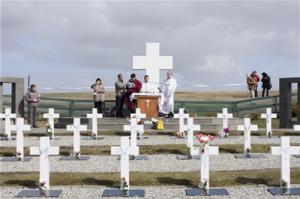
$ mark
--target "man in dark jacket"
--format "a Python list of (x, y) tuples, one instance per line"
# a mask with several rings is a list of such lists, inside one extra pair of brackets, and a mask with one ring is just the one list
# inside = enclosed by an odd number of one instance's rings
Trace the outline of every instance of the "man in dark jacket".
[(262, 79), (261, 79), (263, 91), (262, 92), (262, 97), (266, 97), (264, 96), (268, 97), (269, 95), (269, 91), (271, 88), (272, 87), (271, 80), (270, 76), (266, 73), (264, 73), (266, 72), (262, 73)]
[(137, 79), (135, 74), (133, 73), (132, 73), (128, 82), (126, 86), (126, 92), (124, 96), (124, 102), (131, 113), (134, 113), (136, 107), (136, 103), (132, 98), (132, 93), (139, 93), (142, 87), (142, 82)]
[(29, 89), (25, 97), (26, 102), (27, 100), (28, 106), (28, 122), (31, 126), (33, 128), (38, 128), (37, 123), (36, 125), (37, 114), (37, 110), (38, 104), (40, 100), (40, 95), (37, 91), (36, 86), (37, 85), (31, 84)]

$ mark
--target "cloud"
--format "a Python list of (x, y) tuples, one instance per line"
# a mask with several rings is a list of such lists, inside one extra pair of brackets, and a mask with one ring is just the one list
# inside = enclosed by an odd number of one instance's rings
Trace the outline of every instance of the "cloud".
[[(274, 75), (276, 70), (283, 76), (293, 75), (298, 72), (299, 62), (299, 1), (265, 1), (261, 2), (241, 1), (216, 1), (210, 2), (206, 1), (170, 2), (166, 1), (144, 2), (130, 1), (122, 2), (100, 1), (1, 1), (1, 60), (2, 74), (21, 75), (20, 71), (16, 70), (20, 63), (41, 83), (49, 84), (44, 87), (59, 87), (76, 85), (81, 88), (87, 85), (77, 85), (78, 81), (83, 82), (94, 81), (94, 77), (102, 76), (106, 84), (112, 86), (115, 79), (115, 74), (122, 72), (126, 74), (131, 73), (132, 56), (145, 54), (145, 42), (157, 41), (161, 43), (161, 55), (173, 55), (175, 75), (183, 89), (196, 84), (221, 85), (241, 82), (245, 73), (254, 69), (267, 71)], [(58, 70), (63, 75), (55, 76), (57, 81), (67, 85), (52, 85), (51, 74), (56, 75)], [(43, 71), (47, 71), (49, 75), (45, 76)], [(190, 81), (185, 82), (188, 76)]]

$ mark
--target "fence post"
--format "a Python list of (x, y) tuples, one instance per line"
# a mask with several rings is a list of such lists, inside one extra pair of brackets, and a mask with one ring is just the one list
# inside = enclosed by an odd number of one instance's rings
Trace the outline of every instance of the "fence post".
[(73, 113), (74, 102), (75, 101), (71, 100), (69, 106), (69, 117), (72, 117)]
[(278, 113), (278, 96), (274, 96), (274, 99), (275, 103), (274, 101), (275, 107), (275, 113)]

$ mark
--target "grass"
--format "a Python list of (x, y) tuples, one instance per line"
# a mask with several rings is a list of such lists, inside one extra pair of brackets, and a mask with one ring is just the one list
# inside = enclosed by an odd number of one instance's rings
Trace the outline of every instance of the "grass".
[[(171, 144), (167, 145), (144, 145), (140, 146), (140, 153), (149, 155), (158, 154), (174, 154), (183, 155), (188, 153), (188, 149), (187, 149), (186, 145), (182, 144), (180, 145)], [(81, 146), (81, 154), (86, 155), (110, 155), (110, 146)], [(231, 144), (227, 145), (218, 145), (220, 153), (227, 153), (232, 154), (243, 153), (243, 145), (239, 144)], [(250, 152), (257, 153), (269, 153), (271, 146), (275, 145), (252, 144), (252, 151)], [(16, 149), (13, 147), (0, 147), (0, 156), (16, 156)], [(73, 147), (69, 146), (60, 146), (60, 155), (71, 155), (73, 152)], [(29, 156), (29, 147), (25, 147), (24, 150), (25, 156)]]
[[(250, 170), (228, 171), (210, 171), (210, 186), (215, 187), (247, 185), (252, 185), (263, 184), (269, 186), (279, 186), (280, 176), (280, 169), (261, 169), (259, 170)], [(130, 184), (133, 186), (185, 186), (189, 187), (198, 186), (199, 182), (199, 172), (130, 172)], [(112, 187), (116, 187), (119, 186), (120, 180), (120, 173), (92, 173), (78, 172), (74, 173), (60, 172), (52, 172), (50, 177), (51, 185), (100, 185)], [(37, 187), (39, 172), (10, 172), (8, 173), (0, 173), (0, 186), (14, 186)], [(291, 184), (300, 184), (300, 168), (291, 168)]]

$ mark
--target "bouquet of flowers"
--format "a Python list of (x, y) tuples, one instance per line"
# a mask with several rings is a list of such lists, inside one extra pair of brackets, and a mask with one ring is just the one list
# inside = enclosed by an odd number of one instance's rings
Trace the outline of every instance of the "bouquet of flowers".
[(128, 188), (128, 185), (126, 180), (125, 177), (122, 177), (121, 180), (121, 189), (125, 189)]
[(21, 161), (21, 152), (17, 152), (16, 157), (17, 160), (20, 161)]
[(200, 144), (204, 144), (204, 145), (208, 143), (210, 141), (214, 140), (215, 138), (215, 136), (211, 135), (203, 134), (199, 133), (201, 134), (197, 134), (196, 137), (198, 141)]
[(178, 139), (183, 139), (185, 134), (184, 132), (178, 131), (177, 130), (176, 135)]
[(272, 131), (268, 132), (268, 137), (271, 138), (272, 136)]
[(74, 155), (76, 160), (79, 160), (80, 154), (80, 152), (75, 152), (75, 154)]
[(219, 131), (219, 133), (220, 137), (224, 137), (227, 138), (228, 137), (230, 133), (230, 129), (229, 128), (225, 128), (221, 131)]
[(51, 139), (52, 139), (53, 133), (52, 129), (50, 125), (51, 124), (47, 124), (46, 128), (46, 132), (47, 134), (50, 138)]
[(46, 182), (40, 182), (39, 187), (40, 188), (38, 188), (41, 194), (42, 195), (46, 195)]

